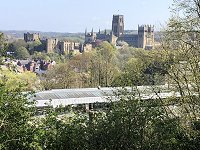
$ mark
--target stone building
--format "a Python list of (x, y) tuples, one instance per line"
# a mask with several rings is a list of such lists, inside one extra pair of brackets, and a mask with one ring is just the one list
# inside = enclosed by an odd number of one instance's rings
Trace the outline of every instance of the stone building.
[(91, 44), (94, 48), (97, 44), (98, 46), (98, 43), (103, 41), (107, 41), (115, 45), (116, 45), (117, 37), (113, 34), (112, 30), (110, 33), (107, 33), (106, 29), (103, 33), (99, 30), (99, 31), (98, 33), (94, 33), (92, 29), (92, 32), (90, 33), (85, 32), (85, 40), (84, 44)]
[(117, 37), (119, 37), (124, 34), (124, 16), (122, 15), (113, 15), (112, 26), (112, 30), (113, 34)]
[(46, 51), (47, 53), (51, 53), (55, 52), (56, 48), (57, 50), (58, 39), (46, 39)]
[(24, 41), (26, 42), (30, 42), (40, 40), (40, 34), (38, 33), (32, 33), (32, 34), (28, 32), (26, 33), (24, 33)]
[(59, 41), (58, 44), (59, 53), (64, 54), (69, 54), (71, 50), (72, 52), (74, 49), (74, 42), (64, 41)]
[(148, 25), (141, 25), (143, 26), (138, 26), (138, 46), (139, 48), (148, 49), (153, 49), (154, 47), (154, 26)]
[(88, 52), (92, 50), (93, 46), (93, 45), (89, 43), (84, 43), (86, 44), (81, 44), (80, 49), (81, 54), (83, 52)]
[(136, 34), (125, 34), (124, 27), (124, 16), (122, 15), (113, 15), (112, 25), (112, 29), (110, 33), (109, 34), (105, 31), (103, 34), (99, 29), (99, 32), (94, 34), (93, 29), (91, 33), (85, 33), (85, 44), (91, 43), (94, 47), (95, 46), (94, 42), (95, 43), (100, 40), (101, 41), (107, 41), (113, 44), (114, 45), (116, 45), (117, 42), (122, 41), (126, 42), (127, 43), (131, 46), (139, 48), (148, 49), (153, 49), (154, 47), (154, 26), (148, 25), (143, 25), (139, 26), (138, 24), (138, 33)]
[(73, 42), (67, 41), (60, 41), (57, 39), (47, 39), (46, 42), (46, 49), (47, 53), (51, 53), (56, 52), (60, 54), (68, 54), (72, 51), (77, 50), (79, 50), (80, 43)]
[(87, 33), (87, 28), (85, 31), (85, 42), (87, 43), (91, 43), (96, 41), (96, 33), (93, 32), (93, 28), (91, 32), (92, 33)]

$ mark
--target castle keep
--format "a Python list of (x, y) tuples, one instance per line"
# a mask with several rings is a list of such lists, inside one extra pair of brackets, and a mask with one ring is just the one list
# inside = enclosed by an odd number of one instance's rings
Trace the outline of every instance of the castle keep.
[(143, 25), (139, 26), (138, 24), (138, 33), (136, 34), (125, 34), (124, 29), (124, 16), (122, 15), (113, 15), (112, 25), (112, 29), (110, 33), (108, 34), (106, 31), (102, 33), (99, 29), (99, 32), (97, 33), (93, 32), (93, 30), (92, 29), (91, 33), (87, 33), (87, 29), (85, 32), (85, 45), (89, 44), (96, 45), (97, 42), (102, 41), (107, 41), (115, 45), (120, 41), (123, 41), (127, 43), (131, 46), (139, 48), (148, 49), (153, 49), (154, 47), (154, 26), (148, 25)]
[(26, 33), (24, 33), (24, 41), (27, 42), (37, 41), (40, 40), (40, 34), (38, 33), (32, 33), (32, 34), (28, 32)]

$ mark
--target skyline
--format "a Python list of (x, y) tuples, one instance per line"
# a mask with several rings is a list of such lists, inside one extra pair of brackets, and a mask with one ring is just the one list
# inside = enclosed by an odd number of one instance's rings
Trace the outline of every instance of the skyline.
[(0, 25), (0, 30), (30, 30), (48, 32), (84, 32), (86, 27), (89, 32), (93, 27), (95, 31), (107, 29), (111, 29), (112, 17), (115, 14), (119, 14), (124, 15), (125, 23), (125, 30), (137, 30), (137, 25), (148, 24), (155, 25), (157, 30), (159, 30), (161, 24), (163, 26), (170, 16), (170, 12), (169, 8), (171, 5), (173, 0), (167, 0), (163, 1), (159, 0), (117, 0), (113, 0), (105, 1), (107, 0), (96, 1), (95, 3), (91, 0), (85, 0), (82, 3), (81, 0), (57, 0), (59, 1), (51, 0), (28, 0), (30, 1), (22, 0), (15, 1), (11, 0), (1, 2), (0, 10), (0, 17), (2, 21)]

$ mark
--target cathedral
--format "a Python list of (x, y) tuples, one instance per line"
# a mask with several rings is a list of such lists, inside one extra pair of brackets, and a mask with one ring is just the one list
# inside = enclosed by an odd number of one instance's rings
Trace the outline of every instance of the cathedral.
[(110, 33), (107, 33), (106, 29), (102, 34), (102, 31), (98, 30), (100, 31), (96, 33), (92, 30), (89, 34), (86, 29), (85, 34), (85, 45), (87, 44), (91, 44), (94, 46), (100, 42), (103, 41), (107, 41), (112, 44), (116, 46), (119, 41), (123, 41), (129, 44), (129, 46), (146, 49), (153, 49), (154, 47), (154, 26), (148, 25), (144, 25), (138, 26), (138, 29), (137, 34), (125, 34), (124, 29), (124, 16), (122, 15), (113, 15), (112, 25), (112, 29)]

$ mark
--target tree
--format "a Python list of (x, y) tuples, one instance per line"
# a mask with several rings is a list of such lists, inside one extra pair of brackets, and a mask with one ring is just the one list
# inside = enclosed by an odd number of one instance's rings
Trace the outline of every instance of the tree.
[[(165, 32), (164, 31), (163, 47), (167, 49), (163, 51), (153, 51), (149, 52), (136, 50), (132, 53), (132, 57), (124, 56), (127, 59), (125, 68), (121, 67), (122, 73), (126, 75), (124, 80), (130, 80), (130, 85), (139, 84), (138, 80), (143, 80), (145, 72), (150, 72), (153, 76), (157, 73), (167, 75), (169, 89), (163, 89), (172, 91), (175, 95), (161, 100), (157, 91), (153, 90), (154, 86), (149, 86), (154, 93), (158, 96), (156, 99), (150, 98), (146, 101), (139, 96), (143, 94), (134, 86), (130, 92), (126, 89), (120, 90), (114, 96), (109, 98), (110, 102), (107, 106), (99, 110), (90, 111), (93, 119), (89, 121), (88, 114), (80, 110), (75, 113), (70, 111), (70, 115), (63, 116), (59, 118), (58, 114), (60, 109), (52, 109), (50, 108), (46, 110), (47, 115), (40, 119), (34, 121), (32, 116), (34, 111), (18, 87), (12, 90), (7, 89), (5, 81), (0, 84), (0, 148), (3, 149), (138, 149), (143, 150), (150, 149), (168, 149), (199, 149), (200, 145), (200, 124), (199, 119), (200, 113), (199, 100), (200, 96), (199, 89), (200, 81), (199, 56), (199, 1), (195, 0), (177, 0), (174, 5), (182, 14), (171, 19)], [(117, 74), (113, 69), (115, 63), (115, 50), (113, 51), (112, 46), (105, 42), (102, 46), (98, 47), (90, 57), (77, 58), (68, 64), (63, 64), (59, 65), (54, 69), (48, 72), (45, 85), (47, 89), (54, 88), (70, 88), (75, 85), (76, 72), (87, 72), (91, 75), (89, 79), (93, 85), (109, 86), (113, 80), (112, 77)], [(81, 63), (76, 60), (80, 59)], [(60, 111), (61, 115), (64, 112)], [(112, 101), (113, 99), (119, 101)]]
[(170, 68), (167, 73), (168, 81), (169, 85), (173, 85), (170, 89), (181, 94), (176, 105), (180, 105), (179, 110), (179, 116), (185, 124), (189, 122), (190, 125), (185, 127), (191, 141), (195, 143), (194, 146), (196, 149), (199, 145), (198, 143), (199, 137), (199, 131), (193, 128), (194, 123), (199, 121), (200, 111), (200, 105), (199, 101), (200, 89), (199, 82), (200, 84), (200, 72), (199, 67), (200, 57), (200, 40), (199, 42), (200, 36), (200, 14), (200, 4), (199, 0), (175, 0), (172, 11), (173, 11), (173, 15), (170, 19), (166, 29), (163, 35), (163, 46), (166, 51), (170, 51), (170, 55), (168, 55), (172, 61)]
[(8, 90), (4, 83), (4, 82), (0, 84), (0, 149), (29, 149), (36, 148), (37, 150), (37, 146), (34, 145), (34, 134), (35, 130), (30, 127), (29, 122), (31, 122), (31, 117), (32, 117), (34, 113), (34, 109), (32, 101), (28, 100), (27, 101), (26, 95), (22, 93), (20, 85), (18, 85), (18, 87), (13, 90)]
[(134, 57), (134, 52), (135, 54), (136, 49), (131, 47), (124, 47), (120, 48), (120, 49), (116, 51), (116, 56), (117, 60), (116, 63), (119, 69), (122, 70), (125, 68), (126, 64), (127, 63), (129, 59)]
[[(185, 96), (189, 94), (199, 93), (200, 90), (199, 85), (200, 81), (199, 70), (200, 55), (199, 46), (200, 48), (199, 41), (200, 36), (199, 29), (200, 24), (199, 11), (199, 1), (194, 0), (186, 1), (181, 0), (179, 1), (174, 1), (174, 6), (173, 10), (176, 15), (170, 19), (168, 26), (164, 35), (163, 45), (165, 49), (166, 48), (175, 51), (172, 53), (173, 62), (168, 73), (168, 76), (171, 83), (175, 83), (178, 89), (182, 96)], [(193, 88), (189, 88), (190, 85)]]
[(39, 40), (35, 40), (37, 41), (29, 42), (27, 44), (27, 48), (30, 54), (33, 54), (35, 50), (36, 51), (40, 51), (39, 52), (45, 51), (45, 47), (46, 45), (40, 42), (42, 41)]
[(14, 56), (15, 54), (15, 58), (20, 59), (26, 59), (30, 57), (30, 55), (27, 49), (26, 48), (21, 46), (22, 47), (18, 47), (16, 50)]
[(64, 64), (59, 64), (55, 66), (55, 68), (50, 69), (45, 76), (44, 80), (42, 82), (43, 87), (46, 89), (63, 89), (75, 87), (77, 86), (77, 77), (75, 72), (69, 65), (65, 63), (66, 64), (62, 63)]
[(106, 86), (104, 87), (110, 86), (115, 77), (118, 73), (118, 69), (115, 64), (115, 54), (116, 50), (115, 49), (112, 45), (107, 42), (103, 42), (96, 50), (93, 54), (93, 59), (92, 57), (90, 68), (91, 78), (91, 82), (93, 87), (100, 86)]
[(116, 62), (120, 62), (119, 66), (120, 70), (120, 74), (115, 78), (112, 84), (112, 85), (117, 86), (125, 86), (144, 85), (165, 84), (165, 75), (169, 69), (170, 60), (167, 53), (165, 51), (157, 50), (147, 51), (142, 49), (130, 48), (123, 48), (125, 49), (120, 49), (118, 54), (117, 55), (118, 61)]
[(19, 86), (21, 86), (21, 90), (28, 91), (32, 91), (40, 89), (40, 85), (39, 80), (36, 75), (35, 73), (28, 72), (18, 73), (14, 72), (16, 71), (8, 70), (0, 70), (0, 84), (4, 83), (4, 85), (8, 91), (16, 90)]
[(79, 78), (77, 79), (81, 79), (78, 82), (78, 87), (80, 88), (85, 87), (83, 88), (90, 87), (92, 86), (90, 80), (90, 68), (91, 62), (93, 58), (93, 54), (89, 52), (87, 53), (85, 53), (78, 55), (75, 56), (70, 60), (69, 61), (70, 66), (75, 70), (77, 75), (79, 75)]
[(186, 149), (191, 146), (189, 144), (189, 139), (186, 133), (183, 129), (180, 123), (178, 118), (170, 116), (166, 110), (166, 108), (163, 104), (159, 99), (146, 101), (135, 97), (135, 91), (129, 92), (125, 89), (116, 93), (116, 98), (120, 101), (116, 102), (111, 102), (109, 109), (105, 109), (104, 112), (100, 112), (96, 111), (93, 119), (93, 123), (88, 126), (89, 130), (89, 139), (90, 141), (89, 146), (92, 149), (153, 149), (173, 149), (171, 148), (180, 149)]
[(38, 126), (38, 145), (40, 145), (42, 150), (43, 149), (58, 149), (65, 150), (63, 149), (77, 150), (88, 149), (88, 141), (87, 122), (87, 118), (83, 114), (77, 113), (72, 112), (74, 111), (69, 111), (71, 115), (71, 117), (67, 117), (65, 116), (61, 117), (58, 116), (59, 112), (62, 112), (61, 108), (60, 111), (55, 110), (57, 109), (48, 109), (44, 118), (39, 121)]
[(37, 60), (41, 60), (50, 61), (51, 60), (49, 56), (45, 53), (39, 52), (35, 51), (37, 52), (33, 52), (35, 53), (31, 56), (33, 60), (34, 59)]
[(6, 54), (7, 48), (7, 43), (5, 41), (4, 34), (0, 32), (0, 57), (3, 56), (7, 56), (7, 52)]

